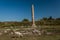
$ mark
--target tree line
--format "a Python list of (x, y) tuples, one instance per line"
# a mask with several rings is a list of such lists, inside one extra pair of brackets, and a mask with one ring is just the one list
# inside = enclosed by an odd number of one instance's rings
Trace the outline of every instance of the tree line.
[[(48, 17), (50, 18), (44, 17), (42, 19), (35, 21), (35, 22), (37, 26), (42, 25), (60, 25), (60, 18), (52, 18), (52, 16)], [(0, 22), (0, 27), (11, 26), (31, 26), (32, 25), (32, 21), (31, 21), (28, 19), (24, 19), (20, 22)]]

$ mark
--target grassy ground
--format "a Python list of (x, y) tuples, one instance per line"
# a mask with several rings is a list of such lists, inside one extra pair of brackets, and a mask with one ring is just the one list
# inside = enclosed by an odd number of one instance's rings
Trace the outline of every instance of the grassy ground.
[[(12, 35), (4, 34), (2, 35), (0, 35), (0, 40), (60, 40), (60, 34), (47, 35), (40, 35), (42, 36), (34, 35), (25, 35), (22, 37), (13, 38)], [(41, 29), (48, 28), (55, 28), (60, 29), (60, 26), (53, 26), (47, 27), (49, 26), (44, 27), (42, 26), (38, 29), (43, 28)], [(0, 30), (2, 30), (1, 28)]]
[(12, 35), (9, 35), (5, 34), (0, 36), (0, 40), (60, 40), (60, 35), (45, 35), (37, 36), (33, 35), (31, 36), (27, 35), (23, 37), (18, 38), (20, 37), (14, 38), (12, 38)]

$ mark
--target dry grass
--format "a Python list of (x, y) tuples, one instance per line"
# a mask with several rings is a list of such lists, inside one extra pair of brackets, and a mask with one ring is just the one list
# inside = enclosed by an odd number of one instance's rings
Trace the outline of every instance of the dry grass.
[(12, 35), (4, 34), (0, 36), (0, 40), (60, 40), (60, 35), (40, 35), (42, 36), (34, 35), (26, 35), (22, 37), (18, 38), (20, 37), (12, 37)]

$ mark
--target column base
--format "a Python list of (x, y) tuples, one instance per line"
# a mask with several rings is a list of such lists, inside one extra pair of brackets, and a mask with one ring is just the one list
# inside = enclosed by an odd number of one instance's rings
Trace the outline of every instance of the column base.
[(33, 23), (32, 28), (35, 28), (38, 27), (34, 24)]

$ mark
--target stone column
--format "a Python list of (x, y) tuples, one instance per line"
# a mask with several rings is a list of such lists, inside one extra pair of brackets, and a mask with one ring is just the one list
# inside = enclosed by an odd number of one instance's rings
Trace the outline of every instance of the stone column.
[(32, 27), (36, 27), (34, 17), (34, 5), (32, 3)]

